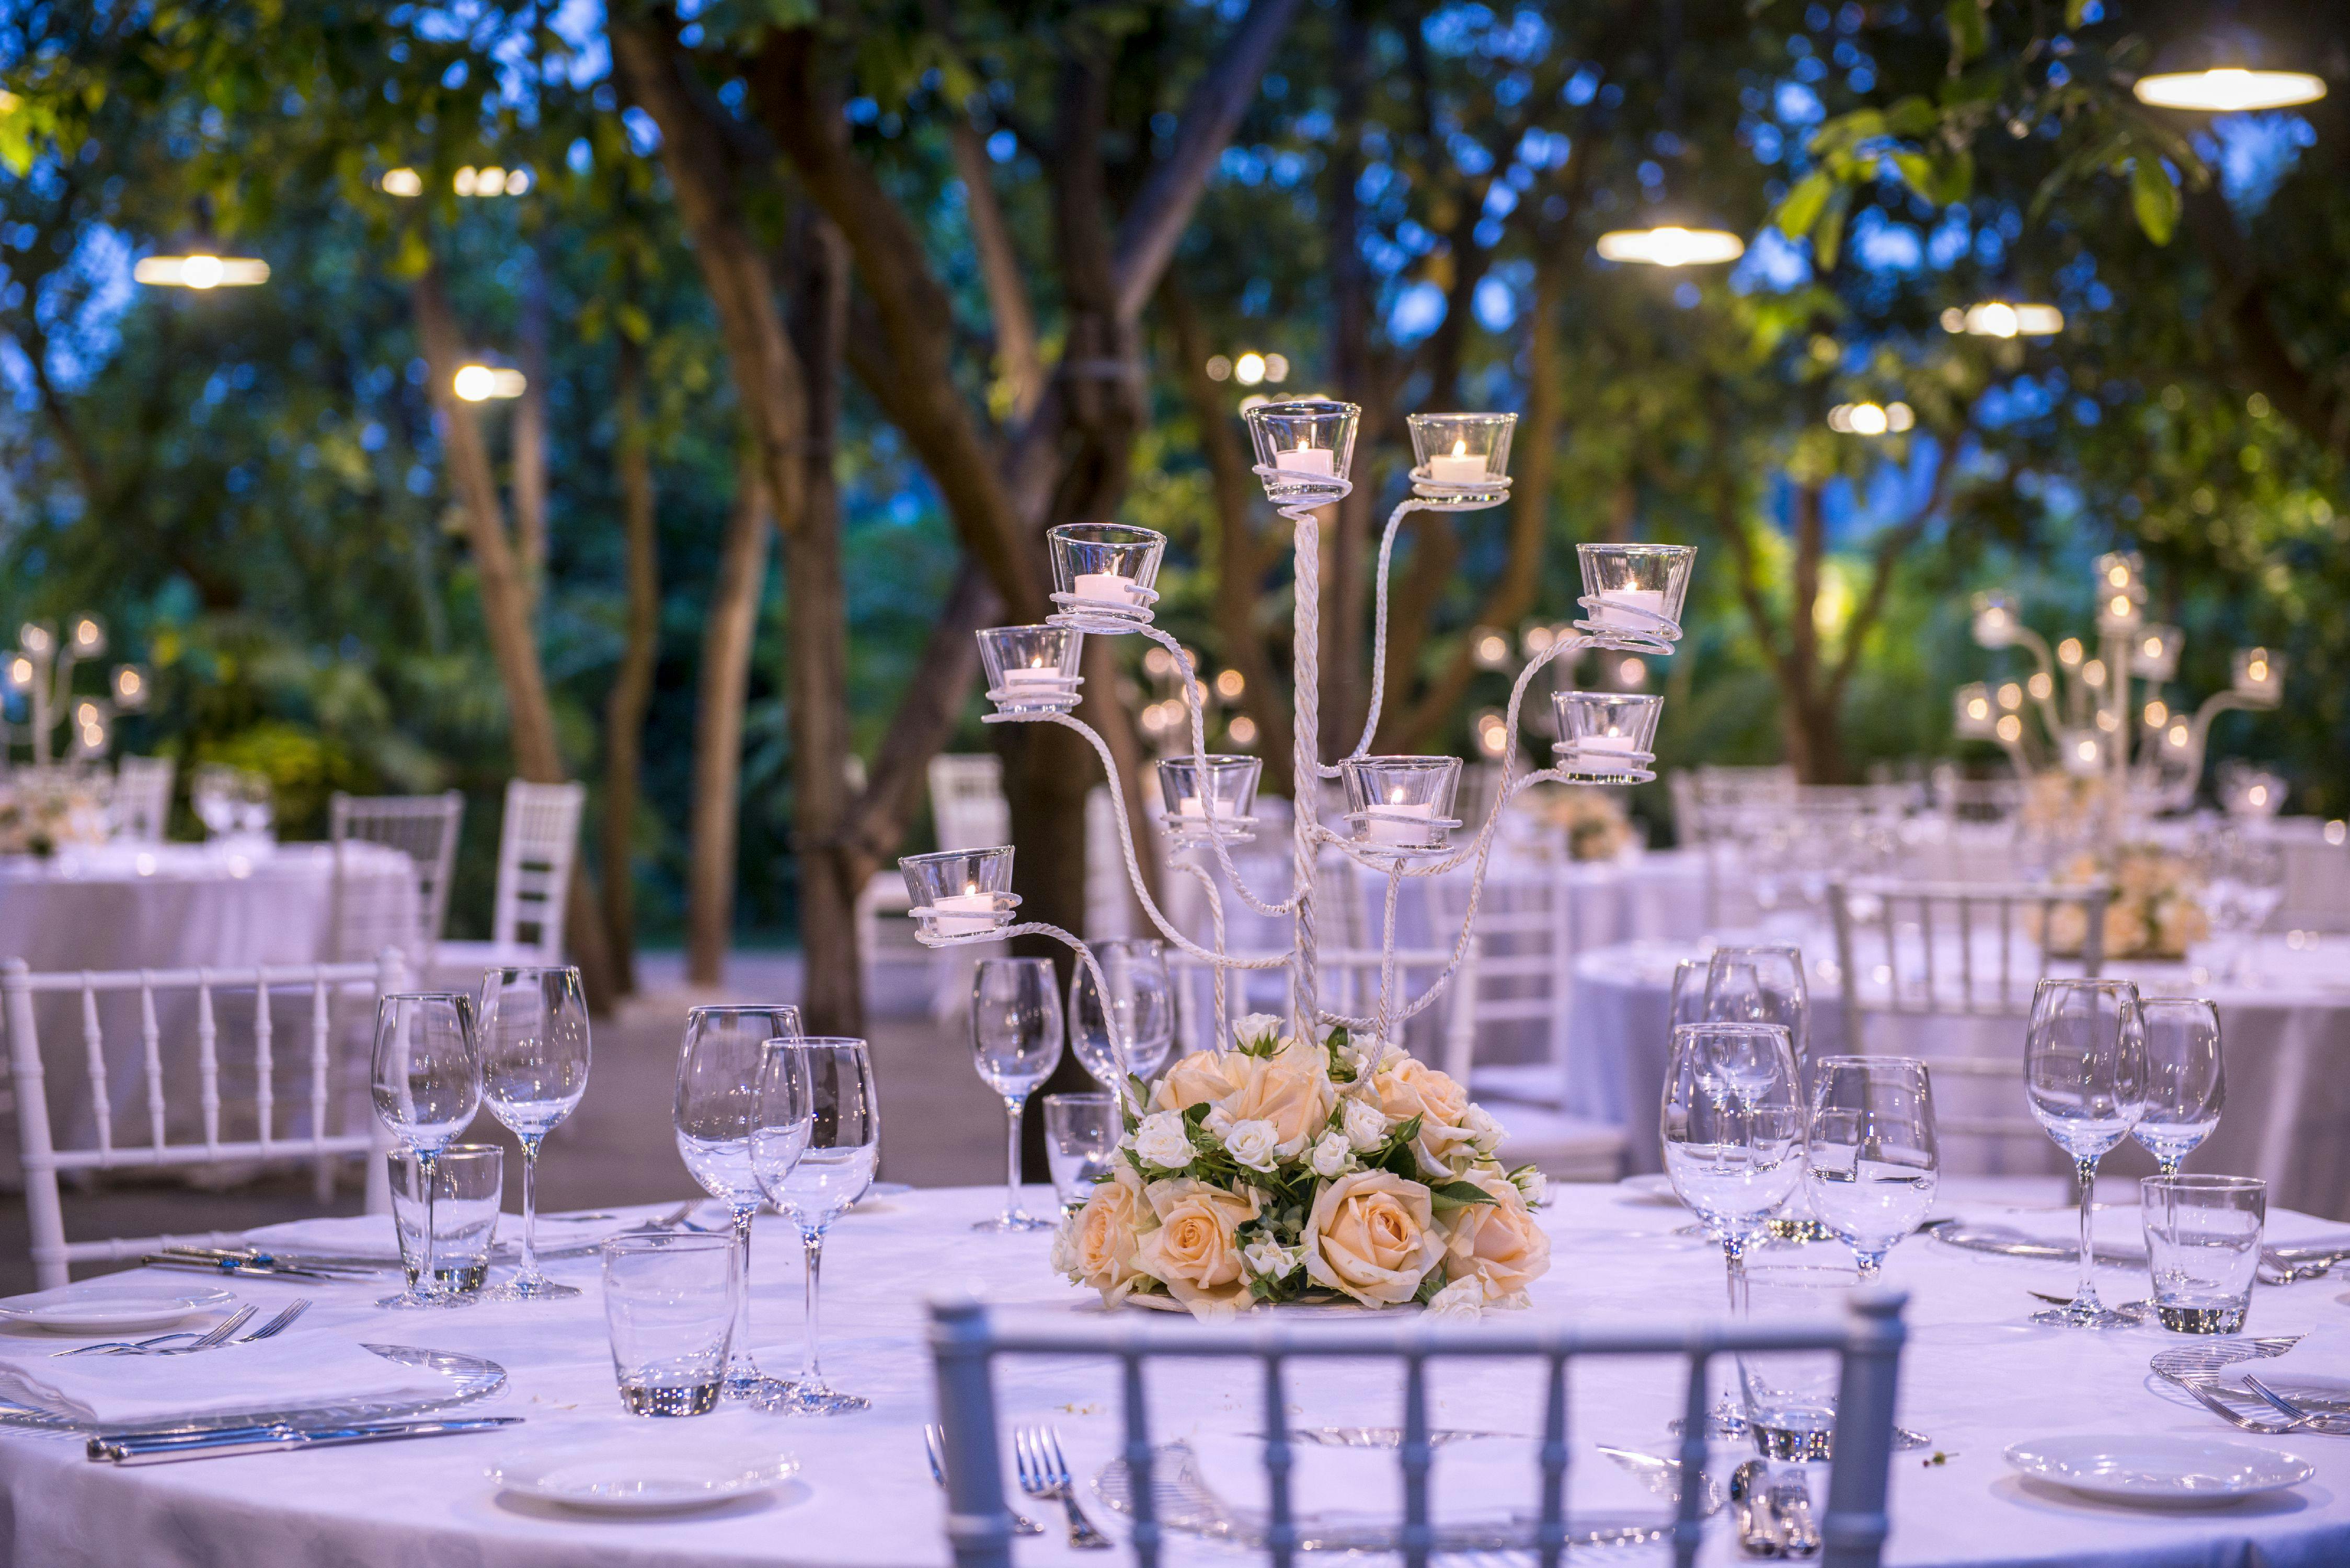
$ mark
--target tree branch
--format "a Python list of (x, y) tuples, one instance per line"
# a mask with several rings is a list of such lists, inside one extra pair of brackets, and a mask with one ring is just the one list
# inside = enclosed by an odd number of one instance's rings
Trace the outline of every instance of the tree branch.
[(1006, 391), (1010, 423), (1024, 423), (1032, 415), (1043, 390), (1044, 376), (1035, 318), (1015, 244), (993, 183), (990, 161), (977, 130), (967, 115), (957, 115), (949, 125), (953, 159), (965, 192), (968, 218), (993, 323), (996, 354)]

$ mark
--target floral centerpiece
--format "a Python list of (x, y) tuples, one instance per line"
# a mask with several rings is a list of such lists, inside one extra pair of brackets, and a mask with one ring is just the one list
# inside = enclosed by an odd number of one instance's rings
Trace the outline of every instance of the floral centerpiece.
[(106, 836), (103, 807), (97, 791), (86, 783), (43, 770), (30, 770), (0, 778), (0, 854), (27, 854), (47, 858), (63, 845), (73, 843), (102, 844)]
[[(2053, 879), (2061, 886), (2083, 886), (2104, 879), (2113, 889), (2103, 918), (2102, 950), (2105, 959), (2184, 959), (2189, 946), (2208, 939), (2211, 928), (2199, 900), (2200, 885), (2187, 859), (2155, 844), (2122, 844), (2106, 856), (2085, 850), (2065, 861)], [(2052, 952), (2074, 957), (2082, 952), (2086, 934), (2085, 911), (2070, 906), (2054, 909), (2047, 936)]]
[(1206, 1319), (1281, 1303), (1349, 1303), (1374, 1310), (1422, 1303), (1440, 1314), (1474, 1315), (1489, 1306), (1524, 1306), (1526, 1286), (1549, 1269), (1549, 1241), (1528, 1209), (1542, 1199), (1543, 1177), (1530, 1166), (1505, 1172), (1494, 1158), (1503, 1129), (1452, 1078), (1382, 1043), (1357, 1044), (1336, 1029), (1317, 1044), (1287, 1034), (1283, 1020), (1260, 1013), (1240, 1021), (1231, 1052), (1201, 1051), (1174, 1063), (1154, 1085), (1136, 1081), (1117, 1160), (1084, 1206), (1062, 1223), (1052, 1252), (1055, 1270), (1100, 1293), (1104, 1303), (1176, 1306)]
[(1581, 862), (1612, 861), (1618, 857), (1632, 840), (1634, 828), (1617, 792), (1601, 788), (1542, 786), (1534, 808), (1544, 822), (1565, 834), (1570, 859)]

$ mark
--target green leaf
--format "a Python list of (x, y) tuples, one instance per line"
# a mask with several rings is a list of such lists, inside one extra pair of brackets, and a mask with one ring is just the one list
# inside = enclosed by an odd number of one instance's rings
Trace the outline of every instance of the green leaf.
[(1835, 192), (1813, 235), (1814, 270), (1823, 275), (1832, 272), (1836, 265), (1851, 192), (1847, 188)]
[(1885, 123), (1892, 133), (1908, 137), (1923, 137), (1938, 126), (1939, 116), (1934, 104), (1924, 97), (1914, 95), (1900, 99), (1885, 111)]
[(1430, 1189), (1434, 1206), (1440, 1210), (1450, 1210), (1482, 1203), (1492, 1204), (1499, 1202), (1493, 1196), (1476, 1185), (1463, 1180), (1455, 1180), (1438, 1184), (1430, 1184)]
[(1424, 1305), (1439, 1294), (1448, 1282), (1441, 1265), (1431, 1269), (1421, 1279), (1412, 1299), (1417, 1303)]
[(2167, 245), (2174, 234), (2180, 212), (2180, 197), (2167, 171), (2158, 159), (2142, 155), (2137, 161), (2131, 175), (2131, 192), (2133, 207), (2140, 227), (2155, 244)]
[(1952, 75), (1967, 62), (1981, 55), (1987, 47), (1987, 29), (1980, 0), (1948, 0), (1945, 15), (1951, 36)]
[(1835, 189), (1835, 182), (1825, 170), (1815, 170), (1800, 180), (1782, 202), (1773, 220), (1773, 225), (1790, 239), (1800, 239), (1812, 228)]
[(1207, 1102), (1201, 1102), (1184, 1109), (1181, 1115), (1184, 1121), (1195, 1130), (1201, 1126), (1212, 1108)]
[(1907, 184), (1919, 195), (1931, 199), (1935, 182), (1934, 171), (1929, 159), (1922, 153), (1897, 151), (1887, 155)]

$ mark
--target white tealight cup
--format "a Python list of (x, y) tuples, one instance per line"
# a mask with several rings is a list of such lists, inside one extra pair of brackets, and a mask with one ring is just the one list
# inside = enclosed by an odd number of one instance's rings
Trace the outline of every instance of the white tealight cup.
[(1329, 448), (1303, 447), (1281, 451), (1277, 454), (1276, 466), (1284, 471), (1324, 477), (1335, 477), (1335, 452)]
[(1178, 815), (1190, 818), (1204, 818), (1211, 815), (1220, 817), (1230, 817), (1232, 814), (1227, 805), (1220, 801), (1204, 801), (1199, 797), (1186, 797), (1178, 802)]
[(1057, 670), (1039, 667), (1019, 667), (1005, 670), (1003, 673), (1003, 690), (1008, 694), (1020, 694), (1038, 696), (1055, 696), (1063, 693), (1067, 680)]
[(1620, 612), (1627, 611), (1648, 611), (1649, 616), (1662, 618), (1665, 597), (1662, 591), (1629, 588), (1603, 589), (1598, 596), (1600, 604), (1596, 624), (1645, 630), (1657, 630), (1657, 622), (1646, 616)]
[(1476, 484), (1484, 483), (1488, 478), (1487, 462), (1482, 454), (1452, 454), (1430, 456), (1428, 462), (1428, 478), (1434, 483), (1455, 484)]
[(1399, 803), (1375, 808), (1366, 815), (1366, 837), (1369, 842), (1407, 846), (1424, 846), (1430, 836), (1427, 824), (1433, 823), (1435, 805), (1428, 803)]
[(1073, 580), (1071, 593), (1079, 600), (1113, 604), (1128, 608), (1137, 602), (1132, 579), (1116, 573), (1087, 573), (1076, 575)]
[(1575, 742), (1578, 750), (1629, 753), (1639, 750), (1634, 737), (1624, 734), (1603, 733), (1577, 736)]
[[(984, 932), (995, 929), (996, 896), (983, 891), (939, 898), (933, 905), (935, 928), (940, 936), (956, 936)], [(966, 913), (952, 913), (949, 911), (970, 911)]]

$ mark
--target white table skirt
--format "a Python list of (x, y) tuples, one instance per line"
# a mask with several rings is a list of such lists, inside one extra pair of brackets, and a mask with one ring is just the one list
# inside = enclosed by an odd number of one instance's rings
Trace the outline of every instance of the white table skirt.
[[(2260, 940), (2259, 978), (2245, 985), (2191, 984), (2191, 971), (2179, 965), (2115, 963), (2106, 971), (2178, 994), (2209, 995), (2220, 1008), (2228, 1098), (2220, 1127), (2188, 1160), (2189, 1169), (2265, 1176), (2272, 1203), (2350, 1220), (2350, 943), (2334, 937), (2297, 948), (2275, 935)], [(1677, 961), (1698, 954), (1696, 944), (1635, 943), (1584, 955), (1575, 964), (1566, 1067), (1568, 1109), (1627, 1127), (1633, 1171), (1660, 1170), (1657, 1110), (1667, 1052), (1670, 979)], [(1929, 1019), (1869, 1013), (1867, 1049), (1879, 1054), (2022, 1055), (2022, 1019)], [(1952, 1168), (1976, 1174), (2062, 1169), (2053, 1144), (1967, 1139)], [(1811, 1052), (1815, 1058), (1845, 1048), (1839, 989), (1820, 974), (1820, 960), (1833, 957), (1833, 941), (1805, 940), (1812, 998)], [(2017, 1086), (2011, 1100), (1970, 1105), (1977, 1114), (2028, 1116)], [(2004, 1096), (2009, 1085), (1986, 1080), (1950, 1089)], [(2127, 1168), (2127, 1154), (2108, 1157), (2116, 1169)]]
[[(25, 1434), (0, 1435), (0, 1476), (12, 1561), (49, 1565), (500, 1564), (504, 1568), (784, 1563), (873, 1568), (946, 1564), (942, 1501), (923, 1461), (920, 1426), (935, 1413), (930, 1357), (921, 1338), (926, 1292), (972, 1292), (995, 1306), (1059, 1314), (1099, 1310), (1045, 1271), (1046, 1239), (975, 1234), (968, 1226), (1001, 1201), (995, 1190), (951, 1189), (878, 1203), (837, 1224), (826, 1254), (827, 1372), (837, 1385), (872, 1398), (870, 1413), (802, 1420), (730, 1409), (676, 1428), (773, 1441), (802, 1461), (802, 1484), (777, 1496), (698, 1515), (608, 1521), (498, 1497), (484, 1469), (508, 1445), (589, 1432), (633, 1432), (658, 1443), (662, 1429), (617, 1407), (592, 1263), (557, 1262), (553, 1272), (591, 1288), (577, 1302), (392, 1315), (364, 1305), (370, 1287), (242, 1282), (237, 1293), (267, 1306), (300, 1294), (317, 1302), (296, 1332), (433, 1345), (494, 1357), (513, 1375), (509, 1390), (477, 1409), (527, 1417), (507, 1433), (120, 1470), (87, 1462), (78, 1441)], [(2146, 1327), (2101, 1335), (2029, 1327), (2027, 1287), (2064, 1289), (2068, 1268), (1983, 1258), (1917, 1240), (1894, 1253), (1887, 1282), (1912, 1293), (1899, 1417), (1950, 1457), (1939, 1466), (1896, 1456), (1889, 1564), (2315, 1567), (2350, 1559), (2350, 1442), (2322, 1438), (2247, 1440), (2302, 1454), (2318, 1468), (2314, 1480), (2282, 1496), (2207, 1511), (2131, 1511), (2022, 1483), (2001, 1460), (2007, 1443), (2064, 1432), (2220, 1433), (2219, 1422), (2147, 1376), (2148, 1356), (2181, 1340)], [(1722, 1292), (1719, 1252), (1671, 1232), (1685, 1214), (1622, 1199), (1612, 1188), (1567, 1188), (1544, 1217), (1557, 1250), (1532, 1311), (1592, 1322), (1711, 1313)], [(1005, 1419), (1056, 1424), (1080, 1478), (1095, 1476), (1118, 1440), (1119, 1408), (1110, 1367), (1011, 1361), (997, 1375)], [(1607, 1467), (1592, 1445), (1614, 1442), (1663, 1451), (1680, 1387), (1678, 1363), (1577, 1364), (1572, 1431), (1575, 1466)], [(1255, 1418), (1253, 1385), (1195, 1363), (1174, 1363), (1152, 1383), (1154, 1430), (1163, 1438), (1246, 1430)], [(1432, 1380), (1439, 1425), (1536, 1433), (1538, 1378), (1499, 1367), (1440, 1370)], [(754, 1345), (771, 1372), (795, 1364), (801, 1266), (780, 1221), (762, 1220), (754, 1274)], [(1337, 1367), (1292, 1385), (1300, 1424), (1395, 1424), (1393, 1384)], [(2259, 1291), (2251, 1328), (2273, 1334), (2339, 1322), (2338, 1282)], [(1020, 1501), (1049, 1532), (1015, 1548), (1023, 1563), (1123, 1562), (1067, 1552), (1054, 1506)], [(1715, 1517), (1702, 1555), (1710, 1565), (1739, 1563), (1725, 1517)], [(1170, 1551), (1180, 1561), (1243, 1561), (1177, 1534)], [(0, 1331), (0, 1355), (41, 1354), (57, 1342)], [(1121, 1538), (1122, 1522), (1087, 1488), (1087, 1511)], [(2272, 1215), (2272, 1237), (2321, 1229), (2292, 1215)], [(2109, 1270), (2116, 1298), (2144, 1284)], [(1952, 1204), (1953, 1210), (1998, 1217), (1989, 1204)]]

